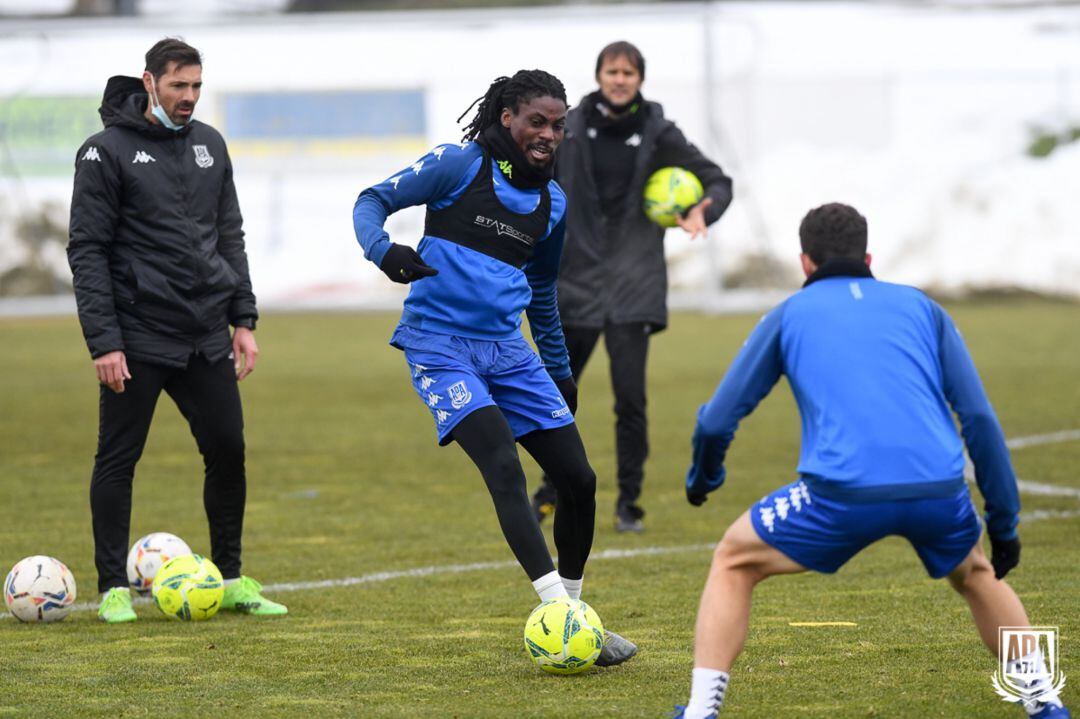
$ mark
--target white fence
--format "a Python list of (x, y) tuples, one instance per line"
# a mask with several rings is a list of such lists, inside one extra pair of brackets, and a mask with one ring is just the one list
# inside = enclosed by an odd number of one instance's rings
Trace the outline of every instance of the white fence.
[[(265, 306), (365, 306), (393, 304), (402, 293), (362, 258), (351, 229), (351, 208), (358, 191), (409, 163), (428, 146), (460, 138), (455, 119), (494, 77), (524, 67), (543, 67), (562, 78), (573, 101), (590, 90), (596, 53), (608, 41), (627, 38), (641, 47), (647, 59), (646, 97), (662, 102), (670, 116), (735, 178), (735, 202), (706, 242), (689, 243), (677, 229), (667, 235), (673, 286), (684, 304), (721, 306), (732, 282), (796, 287), (797, 223), (808, 208), (833, 199), (852, 203), (869, 217), (876, 271), (884, 278), (947, 291), (1008, 286), (1080, 297), (1080, 141), (1036, 161), (1025, 153), (1035, 126), (1059, 133), (1080, 120), (1080, 7), (1005, 10), (820, 3), (687, 4), (482, 11), (383, 13), (246, 19), (241, 26), (140, 20), (0, 22), (0, 124), (16, 99), (100, 96), (107, 76), (139, 73), (144, 50), (163, 35), (181, 35), (204, 52), (204, 96), (196, 115), (222, 128), (232, 147), (256, 291)], [(382, 89), (422, 91), (424, 136), (397, 143), (357, 142), (336, 145), (244, 143), (230, 136), (225, 104), (237, 94), (369, 91)], [(19, 147), (7, 147), (0, 176), (0, 272), (24, 259), (25, 251), (13, 238), (12, 215), (51, 201), (66, 206), (71, 193), (71, 172), (36, 173), (19, 166)], [(387, 230), (400, 242), (418, 240), (423, 213), (413, 209), (391, 218)], [(755, 274), (745, 270), (765, 257), (784, 269)], [(56, 246), (45, 259), (66, 271), (62, 248)], [(64, 150), (74, 159), (78, 140)]]

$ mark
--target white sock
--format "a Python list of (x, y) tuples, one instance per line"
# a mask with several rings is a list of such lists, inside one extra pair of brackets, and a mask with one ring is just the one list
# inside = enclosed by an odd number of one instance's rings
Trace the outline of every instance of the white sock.
[(561, 597), (569, 596), (561, 578), (556, 570), (554, 570), (532, 582), (533, 587), (538, 594), (541, 602), (547, 601)]
[(568, 594), (571, 598), (580, 600), (583, 582), (583, 578), (569, 579), (561, 576), (561, 580)]
[[(1041, 651), (1035, 651), (1010, 664), (1025, 663), (1029, 666), (1034, 663), (1038, 664), (1038, 669), (1026, 689), (1037, 691), (1044, 687), (1048, 688), (1051, 680)], [(1038, 701), (1032, 702), (1030, 706), (1025, 701), (1022, 705), (1029, 716), (1039, 712), (1046, 705), (1064, 706), (1056, 693), (1041, 696)], [(1015, 668), (1010, 665), (1010, 669)]]
[(685, 719), (706, 719), (717, 713), (723, 702), (729, 679), (729, 674), (719, 670), (694, 667), (692, 675), (691, 695), (684, 714)]
[(239, 577), (235, 578), (233, 578), (223, 579), (223, 586), (228, 586), (233, 583), (239, 581)]

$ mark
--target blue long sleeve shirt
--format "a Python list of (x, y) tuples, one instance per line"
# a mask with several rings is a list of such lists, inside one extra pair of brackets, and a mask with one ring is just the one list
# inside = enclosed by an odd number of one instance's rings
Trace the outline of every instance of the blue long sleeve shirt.
[(831, 277), (813, 282), (765, 316), (751, 334), (709, 402), (700, 408), (693, 439), (693, 461), (687, 477), (687, 488), (699, 492), (713, 491), (724, 482), (724, 459), (738, 425), (771, 390), (782, 374), (787, 377), (800, 411), (803, 430), (798, 472), (854, 501), (875, 501), (932, 495), (935, 488), (957, 483), (964, 473), (963, 446), (951, 413), (959, 417), (961, 432), (976, 470), (976, 481), (985, 501), (988, 532), (997, 539), (1015, 538), (1020, 506), (1016, 481), (1003, 433), (963, 340), (946, 311), (917, 289), (867, 278)]
[[(554, 180), (548, 186), (552, 202), (547, 233), (537, 241), (530, 262), (522, 269), (441, 238), (425, 235), (417, 248), (425, 263), (439, 270), (439, 275), (412, 282), (399, 325), (436, 333), (494, 341), (507, 340), (520, 335), (521, 314), (525, 310), (539, 354), (553, 380), (571, 376), (557, 301), (557, 278), (565, 231), (566, 197)], [(461, 197), (478, 172), (484, 157), (482, 149), (474, 143), (441, 145), (386, 180), (362, 191), (355, 203), (353, 213), (354, 230), (367, 259), (379, 266), (391, 242), (384, 226), (387, 216), (405, 207), (425, 205), (434, 211), (448, 207)], [(540, 190), (515, 188), (496, 171), (492, 174), (495, 194), (507, 209), (520, 214), (535, 211), (541, 197)]]

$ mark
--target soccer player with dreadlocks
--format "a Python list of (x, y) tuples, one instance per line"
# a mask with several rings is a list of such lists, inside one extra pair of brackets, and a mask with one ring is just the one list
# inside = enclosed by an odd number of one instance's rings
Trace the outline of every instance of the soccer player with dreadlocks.
[[(412, 283), (390, 345), (404, 352), (414, 389), (433, 415), (440, 446), (456, 441), (476, 465), (489, 489), (504, 537), (543, 602), (566, 595), (579, 599), (594, 532), (595, 478), (573, 419), (577, 390), (571, 372), (557, 305), (556, 283), (564, 236), (566, 197), (553, 178), (555, 151), (563, 138), (567, 111), (565, 88), (557, 78), (541, 70), (522, 71), (494, 80), (479, 103), (461, 144), (442, 144), (407, 168), (361, 193), (353, 210), (355, 232), (366, 256), (396, 283)], [(560, 564), (557, 571), (529, 501), (516, 443), (520, 443), (552, 480), (559, 496), (553, 531)], [(383, 224), (391, 213), (417, 204), (427, 206), (424, 234), (417, 249), (391, 242)], [(608, 631), (598, 666), (619, 664), (637, 653), (634, 644)], [(520, 327), (522, 310), (526, 312), (539, 357), (523, 337)]]

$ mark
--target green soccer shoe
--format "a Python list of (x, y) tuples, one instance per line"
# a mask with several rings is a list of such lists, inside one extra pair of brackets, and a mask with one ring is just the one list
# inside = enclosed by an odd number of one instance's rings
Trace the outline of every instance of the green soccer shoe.
[(133, 609), (130, 589), (126, 587), (114, 587), (103, 595), (98, 611), (98, 616), (100, 620), (108, 624), (116, 624), (137, 621), (137, 616)]
[(285, 615), (289, 612), (286, 606), (267, 599), (261, 595), (262, 586), (258, 581), (246, 576), (241, 576), (238, 580), (227, 584), (224, 589), (224, 594), (221, 605), (221, 609), (231, 610), (255, 616), (278, 616)]

